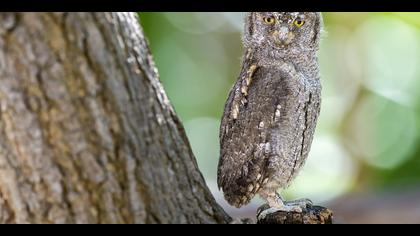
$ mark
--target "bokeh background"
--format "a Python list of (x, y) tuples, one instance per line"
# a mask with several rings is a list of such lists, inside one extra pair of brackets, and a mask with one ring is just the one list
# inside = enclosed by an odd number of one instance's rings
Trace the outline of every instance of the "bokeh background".
[[(420, 222), (420, 143), (420, 13), (323, 13), (325, 30), (319, 54), (323, 88), (321, 113), (309, 158), (301, 174), (284, 193), (287, 199), (306, 197), (312, 199), (315, 203), (331, 207), (336, 213), (338, 221), (349, 222), (379, 223)], [(243, 50), (241, 40), (244, 13), (139, 13), (142, 26), (148, 39), (165, 89), (177, 113), (183, 122), (200, 168), (217, 201), (233, 216), (243, 217), (255, 215), (255, 209), (263, 202), (257, 198), (247, 207), (235, 209), (226, 204), (216, 185), (216, 174), (219, 152), (218, 132), (223, 109), (229, 90), (239, 74)]]

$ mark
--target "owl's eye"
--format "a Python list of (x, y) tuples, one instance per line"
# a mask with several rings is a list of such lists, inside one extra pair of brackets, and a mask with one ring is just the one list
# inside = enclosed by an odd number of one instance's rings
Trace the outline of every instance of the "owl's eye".
[(294, 21), (294, 25), (296, 25), (298, 27), (302, 27), (305, 23), (305, 21), (301, 20), (296, 20)]
[(271, 25), (275, 23), (275, 18), (273, 17), (264, 17), (263, 19), (266, 24)]

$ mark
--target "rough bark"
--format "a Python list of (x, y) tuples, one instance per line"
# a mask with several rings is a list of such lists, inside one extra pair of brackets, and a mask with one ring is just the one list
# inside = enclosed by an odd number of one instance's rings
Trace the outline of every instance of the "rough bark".
[(0, 223), (225, 223), (231, 219), (216, 203), (207, 187), (199, 170), (183, 129), (162, 88), (147, 44), (135, 13), (0, 13)]
[(272, 213), (268, 214), (264, 217), (260, 217), (260, 213), (264, 210), (268, 209), (270, 207), (267, 205), (263, 205), (258, 209), (257, 218), (257, 224), (333, 224), (333, 212), (325, 207), (317, 206), (312, 206), (308, 207), (301, 212), (291, 212), (279, 211)]

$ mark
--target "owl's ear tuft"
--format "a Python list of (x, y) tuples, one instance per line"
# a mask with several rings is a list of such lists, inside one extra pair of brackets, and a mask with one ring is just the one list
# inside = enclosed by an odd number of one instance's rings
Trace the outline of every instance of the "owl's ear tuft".
[(245, 26), (244, 32), (243, 39), (245, 46), (249, 46), (252, 40), (255, 30), (255, 21), (257, 17), (256, 16), (257, 13), (255, 12), (248, 12), (250, 13), (246, 13), (245, 19), (245, 23), (244, 28)]
[(322, 15), (320, 12), (316, 12), (315, 19), (315, 21), (313, 29), (314, 35), (312, 41), (313, 44), (316, 49), (319, 47), (319, 44), (321, 36), (323, 25), (323, 20)]

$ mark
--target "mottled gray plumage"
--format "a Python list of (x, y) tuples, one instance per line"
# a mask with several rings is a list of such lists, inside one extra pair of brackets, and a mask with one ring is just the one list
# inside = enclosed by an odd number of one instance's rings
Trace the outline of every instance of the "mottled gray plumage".
[(321, 89), (319, 71), (316, 53), (318, 49), (322, 24), (322, 18), (320, 13), (310, 12), (253, 12), (247, 14), (243, 40), (246, 51), (243, 61), (242, 69), (239, 78), (231, 90), (226, 104), (220, 130), (220, 142), (221, 148), (218, 169), (218, 186), (223, 190), (226, 200), (231, 204), (237, 207), (247, 204), (257, 193), (272, 206), (276, 206), (276, 191), (280, 188), (285, 188), (296, 176), (306, 160), (312, 141), (317, 120), (320, 110), (320, 97)]

